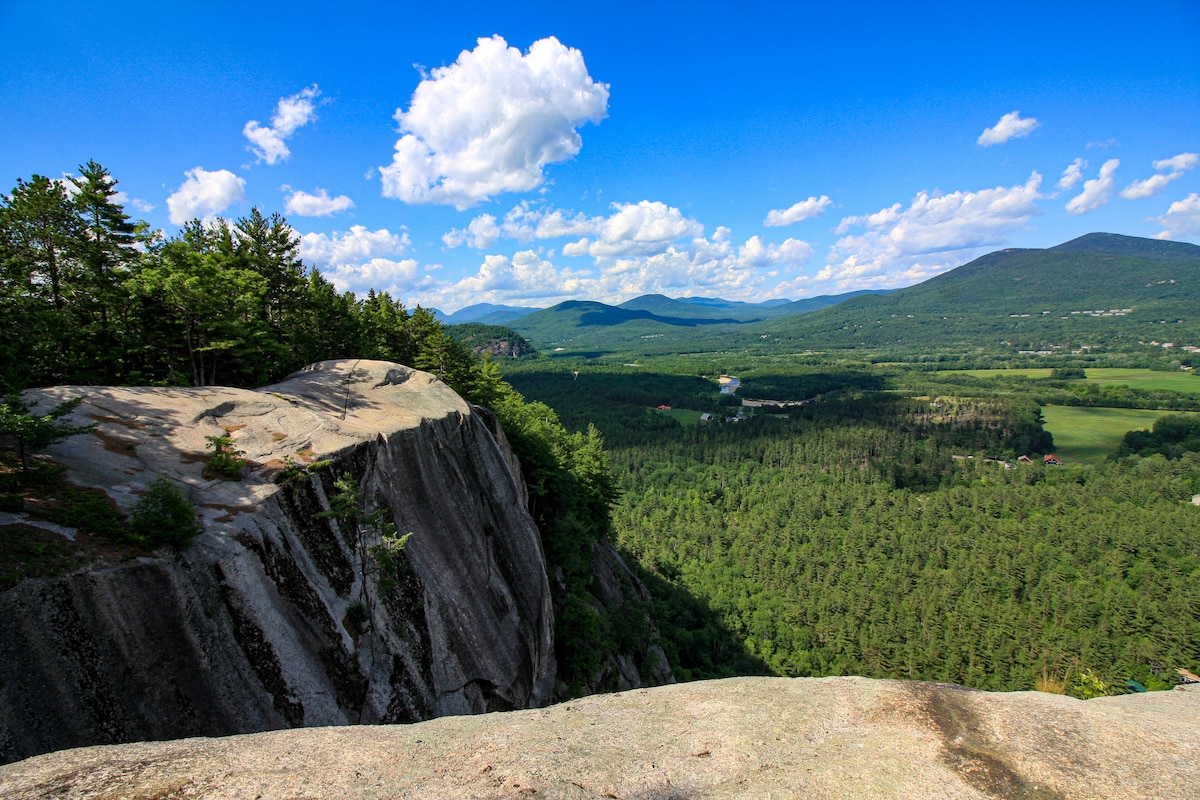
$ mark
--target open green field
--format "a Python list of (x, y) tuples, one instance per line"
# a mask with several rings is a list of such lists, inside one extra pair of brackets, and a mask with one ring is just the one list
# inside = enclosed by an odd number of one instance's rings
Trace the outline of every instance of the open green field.
[[(1134, 388), (1150, 390), (1159, 389), (1190, 393), (1200, 393), (1200, 376), (1190, 372), (1165, 372), (1146, 369), (1118, 368), (1088, 368), (1086, 382), (1100, 384), (1125, 385)], [(1035, 379), (1051, 377), (1051, 368), (1020, 368), (1018, 369), (989, 369), (950, 371), (942, 371), (938, 374), (967, 374), (977, 377), (1021, 376)]]
[(1149, 429), (1159, 417), (1177, 412), (1154, 410), (1059, 406), (1044, 406), (1042, 410), (1046, 429), (1053, 435), (1055, 452), (1067, 464), (1079, 463), (1094, 464), (1102, 462), (1119, 446), (1124, 435), (1127, 431)]
[(672, 410), (659, 412), (667, 415), (673, 418), (685, 427), (699, 424), (700, 420), (701, 412), (688, 409), (672, 409)]
[(1191, 372), (1165, 372), (1141, 369), (1098, 368), (1086, 370), (1087, 381), (1099, 384), (1120, 384), (1132, 387), (1151, 390), (1159, 389), (1191, 393), (1200, 393), (1200, 377)]

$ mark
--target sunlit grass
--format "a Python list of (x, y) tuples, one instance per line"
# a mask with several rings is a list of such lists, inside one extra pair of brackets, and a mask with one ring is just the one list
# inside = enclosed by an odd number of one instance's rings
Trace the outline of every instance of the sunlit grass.
[(1045, 428), (1053, 435), (1055, 452), (1067, 464), (1077, 463), (1094, 464), (1100, 463), (1119, 446), (1125, 433), (1132, 430), (1150, 429), (1159, 417), (1180, 412), (1157, 410), (1055, 406), (1046, 406), (1041, 410), (1046, 421)]

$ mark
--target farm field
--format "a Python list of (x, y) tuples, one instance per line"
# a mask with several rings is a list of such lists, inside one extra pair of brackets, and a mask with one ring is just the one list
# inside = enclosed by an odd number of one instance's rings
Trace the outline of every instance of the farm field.
[(1190, 393), (1200, 393), (1200, 377), (1191, 372), (1165, 372), (1143, 369), (1099, 368), (1086, 370), (1087, 382), (1102, 384), (1123, 384), (1131, 387), (1151, 390), (1158, 389)]
[(1132, 430), (1150, 429), (1159, 417), (1176, 412), (1156, 410), (1062, 406), (1044, 406), (1042, 410), (1046, 429), (1053, 435), (1055, 452), (1067, 464), (1097, 464), (1103, 462), (1120, 444), (1125, 433)]
[(674, 419), (685, 427), (700, 424), (701, 412), (688, 409), (671, 409), (671, 410), (658, 412), (664, 414)]
[[(1200, 377), (1190, 372), (1166, 372), (1147, 369), (1121, 368), (1090, 368), (1086, 370), (1086, 381), (1071, 381), (1094, 383), (1104, 385), (1124, 385), (1134, 388), (1150, 390), (1159, 389), (1190, 393), (1200, 393)], [(1011, 376), (1020, 376), (1033, 379), (1050, 378), (1051, 368), (1018, 368), (1013, 369), (944, 370), (938, 373), (947, 375), (966, 374), (981, 378)]]

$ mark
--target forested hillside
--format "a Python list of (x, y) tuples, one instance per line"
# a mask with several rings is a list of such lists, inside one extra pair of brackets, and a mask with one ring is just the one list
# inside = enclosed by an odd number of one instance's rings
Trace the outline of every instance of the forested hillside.
[[(1165, 391), (1153, 395), (1054, 378), (1001, 380), (862, 364), (795, 363), (713, 355), (711, 361), (742, 362), (743, 392), (793, 403), (753, 408), (740, 421), (722, 422), (738, 401), (717, 393), (716, 367), (707, 379), (693, 374), (701, 359), (678, 359), (674, 376), (668, 358), (654, 361), (657, 371), (580, 364), (578, 375), (549, 363), (519, 366), (509, 378), (531, 396), (551, 398), (570, 425), (595, 420), (609, 443), (622, 494), (615, 513), (615, 539), (645, 571), (672, 662), (680, 677), (712, 677), (757, 670), (784, 675), (853, 674), (949, 681), (981, 688), (1010, 690), (1060, 686), (1074, 693), (1124, 691), (1126, 679), (1162, 689), (1172, 683), (1176, 667), (1195, 669), (1200, 659), (1200, 509), (1188, 502), (1200, 489), (1200, 455), (1179, 444), (1165, 457), (1123, 457), (1098, 467), (1043, 465), (1041, 456), (1054, 448), (1040, 421), (1038, 398), (1193, 405), (1197, 396)], [(715, 422), (686, 425), (653, 407), (660, 403), (716, 413)], [(1172, 440), (1188, 441), (1191, 427)]]

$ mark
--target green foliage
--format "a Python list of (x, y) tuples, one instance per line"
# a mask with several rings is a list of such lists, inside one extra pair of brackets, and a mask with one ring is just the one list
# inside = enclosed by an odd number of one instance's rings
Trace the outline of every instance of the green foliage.
[(1091, 669), (1085, 669), (1074, 676), (1068, 688), (1068, 693), (1073, 697), (1086, 700), (1106, 696), (1112, 693), (1109, 684)]
[(130, 533), (133, 540), (143, 546), (167, 545), (181, 549), (186, 548), (200, 531), (195, 509), (179, 489), (163, 475), (159, 475), (135, 505), (130, 516)]
[(1190, 452), (1200, 452), (1200, 415), (1168, 415), (1159, 418), (1154, 424), (1152, 430), (1131, 431), (1127, 433), (1113, 458), (1119, 458), (1134, 454), (1145, 457), (1157, 454), (1173, 459), (1177, 459)]
[(237, 480), (241, 478), (242, 472), (247, 462), (242, 457), (245, 452), (236, 448), (230, 434), (218, 436), (206, 436), (208, 446), (212, 451), (205, 462), (204, 475), (210, 478), (215, 477), (227, 480)]
[(19, 455), (22, 474), (28, 474), (27, 454), (74, 435), (91, 431), (95, 425), (74, 426), (60, 419), (72, 412), (84, 398), (80, 397), (60, 403), (42, 415), (34, 415), (18, 395), (11, 394), (0, 407), (0, 439), (6, 439), (15, 444)]
[(284, 465), (275, 476), (274, 481), (278, 484), (289, 484), (308, 479), (313, 475), (327, 468), (332, 464), (332, 460), (319, 460), (309, 463), (298, 462), (289, 455), (283, 455), (282, 460)]
[(744, 425), (691, 429), (617, 447), (612, 454), (624, 491), (614, 513), (615, 540), (659, 580), (649, 581), (673, 666), (711, 675), (736, 671), (745, 651), (728, 650), (715, 660), (682, 615), (689, 595), (716, 611), (722, 625), (773, 673), (787, 675), (853, 674), (943, 680), (988, 689), (1030, 689), (1042, 673), (1060, 674), (1077, 659), (1094, 665), (1099, 674), (1133, 676), (1154, 666), (1161, 675), (1199, 660), (1200, 615), (1191, 600), (1200, 590), (1200, 547), (1194, 538), (1194, 509), (1184, 502), (1200, 487), (1200, 461), (1194, 453), (1172, 463), (1156, 457), (1107, 466), (1049, 471), (1036, 464), (1011, 469), (980, 457), (955, 459), (956, 444), (989, 430), (1002, 437), (1006, 423), (970, 425), (971, 437), (961, 440), (952, 420), (914, 425), (903, 403), (854, 398), (852, 403), (831, 398), (784, 417), (756, 417)]
[(1075, 367), (1062, 367), (1052, 369), (1050, 377), (1055, 380), (1080, 380), (1088, 378), (1084, 369)]
[(371, 578), (375, 579), (379, 593), (386, 597), (397, 584), (402, 567), (401, 552), (412, 533), (398, 535), (395, 523), (390, 520), (387, 505), (380, 505), (370, 511), (363, 510), (361, 490), (354, 476), (344, 475), (333, 480), (333, 491), (329, 497), (329, 511), (316, 513), (315, 517), (335, 520), (342, 534), (354, 553), (359, 575), (359, 599), (347, 610), (359, 631), (369, 627), (374, 607), (373, 593), (368, 589)]

